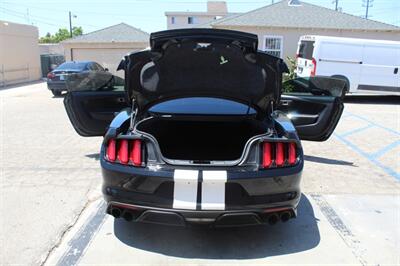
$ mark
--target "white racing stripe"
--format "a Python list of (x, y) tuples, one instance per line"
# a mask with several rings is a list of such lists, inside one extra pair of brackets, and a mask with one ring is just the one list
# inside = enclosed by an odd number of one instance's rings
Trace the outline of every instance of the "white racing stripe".
[(227, 171), (203, 171), (203, 177), (202, 189), (201, 191), (202, 193), (201, 200), (202, 198), (201, 207), (202, 210), (225, 210), (225, 186), (227, 179)]
[(196, 208), (197, 197), (198, 177), (198, 170), (174, 170), (174, 189), (173, 208), (180, 209), (184, 209), (195, 210)]

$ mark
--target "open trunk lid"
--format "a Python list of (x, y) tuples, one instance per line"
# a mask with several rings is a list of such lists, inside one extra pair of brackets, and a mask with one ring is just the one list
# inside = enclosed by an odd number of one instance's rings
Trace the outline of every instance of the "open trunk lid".
[(151, 46), (149, 50), (132, 53), (124, 58), (119, 67), (125, 70), (126, 90), (130, 99), (134, 99), (140, 112), (146, 110), (151, 106), (168, 99), (197, 96), (222, 98), (229, 99), (244, 103), (257, 109), (261, 115), (266, 115), (271, 102), (278, 102), (281, 93), (282, 73), (288, 70), (282, 59), (274, 57), (257, 50), (258, 40), (256, 35), (235, 31), (208, 29), (183, 29), (158, 32), (151, 34), (150, 39)]

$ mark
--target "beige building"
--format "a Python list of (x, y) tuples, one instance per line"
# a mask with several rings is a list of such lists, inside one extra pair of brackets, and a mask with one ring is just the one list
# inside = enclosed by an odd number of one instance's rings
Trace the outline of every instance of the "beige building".
[[(106, 68), (108, 68), (111, 73), (116, 74), (116, 70), (123, 56), (131, 52), (144, 49), (149, 46), (149, 34), (136, 28), (121, 22), (120, 24), (112, 26), (76, 37), (72, 39), (66, 40), (61, 43), (64, 49), (65, 57), (66, 61), (71, 61), (88, 60), (97, 62)], [(123, 75), (123, 73), (118, 73), (119, 75)]]
[(184, 12), (164, 12), (167, 19), (167, 29), (191, 28), (206, 24), (219, 19), (229, 16), (234, 15), (233, 13), (228, 13), (227, 5), (226, 2), (220, 1), (207, 1), (207, 12), (192, 12), (188, 11)]
[(217, 20), (210, 23), (208, 27), (243, 31), (253, 33), (258, 35), (260, 49), (285, 59), (287, 56), (294, 57), (296, 53), (299, 38), (303, 35), (322, 35), (373, 39), (390, 40), (400, 41), (400, 27), (371, 20), (362, 18), (323, 7), (301, 2), (297, 0), (285, 0), (245, 13)]
[(12, 22), (0, 21), (0, 86), (4, 86), (24, 82), (39, 80), (41, 76), (40, 59), (38, 41), (38, 30), (35, 26), (13, 23)]

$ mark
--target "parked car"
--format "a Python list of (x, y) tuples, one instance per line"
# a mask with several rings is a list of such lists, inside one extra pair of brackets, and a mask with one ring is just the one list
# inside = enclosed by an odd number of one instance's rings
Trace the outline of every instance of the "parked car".
[(122, 217), (128, 220), (178, 225), (184, 225), (192, 223), (226, 226), (284, 222), (297, 216), (297, 206), (301, 197), (300, 182), (304, 161), (301, 140), (324, 141), (331, 135), (344, 109), (342, 101), (346, 88), (343, 80), (320, 77), (292, 80), (284, 84), (287, 95), (282, 94), (282, 73), (288, 70), (283, 60), (257, 50), (258, 40), (256, 35), (234, 31), (210, 29), (182, 29), (153, 33), (150, 37), (151, 48), (127, 55), (118, 68), (125, 71), (125, 90), (118, 86), (99, 90), (77, 87), (71, 90), (63, 100), (71, 123), (80, 136), (104, 136), (100, 157), (103, 179), (103, 194), (108, 205), (107, 212), (117, 218)]
[(47, 83), (48, 89), (52, 92), (54, 96), (59, 96), (63, 91), (67, 91), (67, 85), (66, 80), (69, 75), (79, 73), (82, 77), (86, 77), (87, 82), (93, 87), (96, 87), (110, 80), (113, 76), (108, 70), (97, 63), (92, 61), (70, 61), (61, 64), (47, 75)]
[(297, 76), (301, 77), (305, 77), (318, 75), (342, 78), (349, 84), (350, 92), (356, 92), (359, 90), (393, 91), (400, 92), (400, 42), (392, 41), (349, 38), (307, 35), (301, 37), (298, 44), (297, 59)]

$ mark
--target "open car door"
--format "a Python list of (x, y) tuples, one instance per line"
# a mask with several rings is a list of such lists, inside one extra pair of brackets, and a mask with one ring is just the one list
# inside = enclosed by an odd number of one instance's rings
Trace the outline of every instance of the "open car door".
[(299, 138), (303, 140), (320, 141), (324, 141), (328, 139), (333, 132), (342, 114), (344, 108), (343, 99), (348, 89), (344, 80), (327, 77), (296, 78), (283, 83), (283, 92), (278, 106), (278, 110), (283, 111), (291, 120), (297, 131)]
[(116, 113), (129, 106), (129, 102), (124, 89), (124, 80), (116, 76), (109, 75), (107, 79), (103, 77), (99, 77), (88, 74), (73, 74), (66, 77), (67, 88), (68, 92), (64, 99), (64, 105), (71, 123), (78, 134), (85, 137), (92, 136), (103, 136)]

